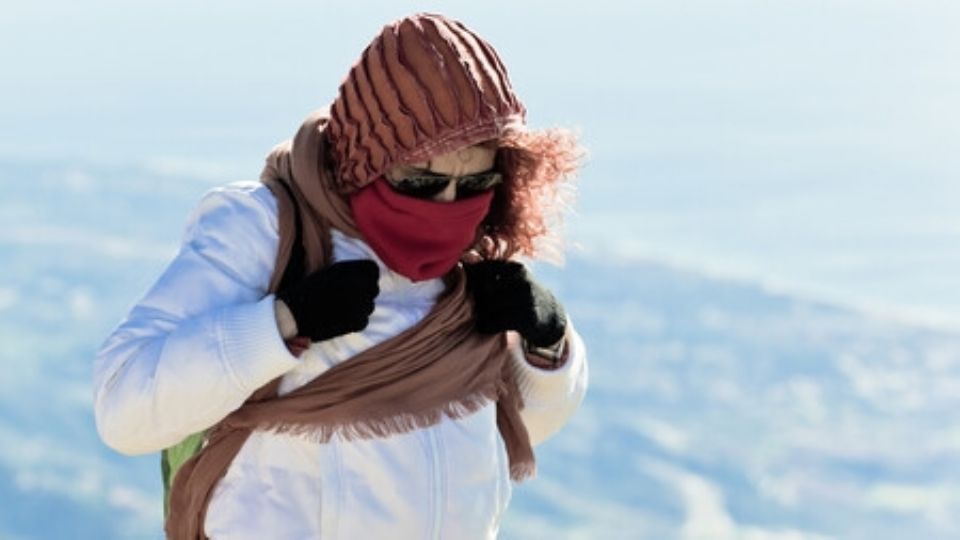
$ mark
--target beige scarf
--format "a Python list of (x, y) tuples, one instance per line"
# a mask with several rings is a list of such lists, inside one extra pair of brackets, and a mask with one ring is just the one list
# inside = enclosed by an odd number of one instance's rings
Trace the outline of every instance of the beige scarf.
[[(418, 325), (337, 365), (305, 385), (278, 397), (279, 377), (256, 391), (243, 405), (210, 429), (203, 449), (181, 467), (174, 478), (166, 527), (168, 539), (206, 539), (203, 529), (207, 507), (217, 483), (254, 429), (299, 433), (324, 443), (336, 434), (345, 439), (384, 437), (434, 425), (444, 417), (461, 418), (496, 400), (497, 424), (507, 448), (512, 479), (520, 480), (534, 473), (534, 456), (526, 429), (518, 413), (523, 403), (512, 373), (505, 335), (482, 335), (473, 330), (472, 301), (466, 292), (464, 272), (458, 267), (447, 277), (447, 290), (432, 310)], [(280, 245), (269, 291), (275, 292), (291, 254), (295, 235), (294, 203), (300, 210), (307, 273), (325, 266), (330, 260), (330, 227), (355, 237), (359, 235), (351, 217), (347, 201), (333, 189), (327, 171), (324, 130), (327, 120), (321, 111), (308, 117), (294, 138), (272, 150), (261, 178), (278, 199)], [(280, 181), (286, 183), (296, 199), (292, 201)]]

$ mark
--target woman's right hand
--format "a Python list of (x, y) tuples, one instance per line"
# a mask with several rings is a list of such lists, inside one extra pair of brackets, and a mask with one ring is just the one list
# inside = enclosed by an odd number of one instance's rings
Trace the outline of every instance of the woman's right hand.
[(371, 260), (341, 261), (314, 272), (292, 287), (277, 293), (277, 315), (281, 330), (285, 337), (283, 318), (284, 306), (290, 311), (296, 327), (294, 334), (307, 337), (313, 342), (322, 341), (346, 334), (359, 331), (365, 328), (374, 309), (374, 300), (379, 293), (379, 267)]

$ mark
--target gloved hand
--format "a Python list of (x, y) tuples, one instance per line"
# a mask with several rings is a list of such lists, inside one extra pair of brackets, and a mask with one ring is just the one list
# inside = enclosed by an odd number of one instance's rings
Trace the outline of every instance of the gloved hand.
[(379, 293), (379, 269), (376, 263), (370, 260), (354, 260), (335, 263), (311, 274), (289, 289), (278, 292), (277, 298), (286, 304), (296, 322), (298, 335), (309, 337), (313, 343), (364, 329), (374, 308), (374, 299)]
[(467, 277), (467, 289), (473, 294), (476, 328), (483, 333), (495, 333), (507, 330), (517, 331), (528, 343), (538, 347), (548, 347), (558, 342), (564, 337), (566, 328), (566, 315), (562, 305), (551, 292), (536, 282), (530, 272), (521, 263), (499, 260), (486, 260), (478, 263), (464, 265)]

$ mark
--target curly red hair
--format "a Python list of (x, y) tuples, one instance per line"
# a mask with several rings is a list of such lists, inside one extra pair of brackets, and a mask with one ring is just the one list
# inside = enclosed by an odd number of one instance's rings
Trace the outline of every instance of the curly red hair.
[(485, 258), (507, 259), (516, 256), (534, 257), (556, 249), (559, 239), (557, 227), (572, 190), (563, 190), (578, 169), (584, 153), (578, 144), (574, 134), (564, 129), (555, 128), (543, 130), (527, 130), (511, 132), (498, 140), (487, 143), (497, 148), (496, 167), (503, 175), (504, 181), (497, 186), (490, 210), (481, 225), (479, 235), (493, 240), (479, 243), (475, 248)]
[[(576, 136), (567, 129), (554, 128), (542, 130), (510, 130), (500, 138), (477, 143), (497, 151), (495, 168), (503, 174), (503, 182), (496, 187), (490, 209), (477, 231), (477, 242), (470, 248), (486, 259), (509, 259), (517, 256), (538, 257), (555, 261), (561, 261), (559, 227), (563, 212), (573, 195), (571, 181), (585, 153), (578, 144)], [(336, 169), (329, 143), (324, 150), (324, 167), (332, 174)]]

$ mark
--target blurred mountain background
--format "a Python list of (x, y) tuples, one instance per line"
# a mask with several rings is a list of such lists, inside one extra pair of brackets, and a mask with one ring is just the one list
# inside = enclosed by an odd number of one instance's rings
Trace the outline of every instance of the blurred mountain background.
[(124, 457), (101, 445), (92, 422), (91, 364), (96, 347), (175, 253), (186, 216), (207, 189), (232, 180), (257, 178), (265, 152), (294, 131), (308, 111), (330, 102), (343, 75), (383, 23), (414, 10), (441, 11), (471, 25), (499, 48), (535, 127), (559, 125), (578, 129), (591, 154), (580, 178), (577, 211), (567, 222), (570, 249), (566, 266), (536, 268), (565, 302), (591, 351), (591, 388), (582, 409), (566, 429), (539, 449), (539, 478), (515, 489), (502, 538), (648, 538), (653, 539), (956, 538), (960, 533), (960, 263), (960, 70), (960, 7), (944, 2), (799, 2), (721, 1), (548, 3), (374, 2), (352, 5), (285, 0), (274, 2), (38, 2), (9, 5), (0, 16), (0, 497), (0, 539), (161, 537), (158, 456)]

